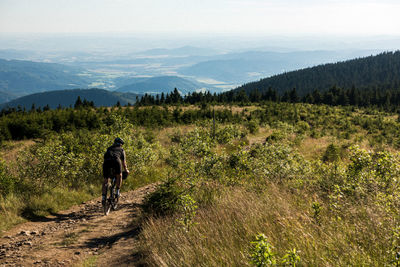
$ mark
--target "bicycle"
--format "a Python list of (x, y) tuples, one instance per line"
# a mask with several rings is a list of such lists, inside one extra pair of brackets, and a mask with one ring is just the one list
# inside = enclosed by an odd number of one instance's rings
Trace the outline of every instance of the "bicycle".
[[(116, 188), (116, 177), (114, 176), (111, 180), (111, 187), (109, 183), (107, 185), (107, 193), (109, 190), (109, 196), (106, 200), (106, 202), (104, 206), (103, 207), (105, 216), (106, 215), (108, 215), (111, 210), (116, 210), (118, 205), (118, 200), (119, 200), (116, 196), (117, 189)], [(122, 178), (123, 180), (127, 179), (128, 175), (128, 173), (124, 171), (122, 174)]]
[(106, 202), (104, 206), (103, 207), (105, 216), (106, 215), (108, 215), (111, 209), (114, 210), (116, 210), (118, 203), (118, 199), (116, 196), (116, 177), (113, 177), (111, 180), (111, 187), (110, 184), (107, 184), (107, 193), (109, 190), (109, 196), (106, 200)]

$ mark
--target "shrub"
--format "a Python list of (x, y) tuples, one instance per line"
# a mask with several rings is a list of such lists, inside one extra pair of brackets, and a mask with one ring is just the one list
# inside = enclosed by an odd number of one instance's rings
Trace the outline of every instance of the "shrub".
[(251, 242), (252, 246), (250, 250), (250, 263), (255, 266), (259, 267), (270, 266), (275, 266), (276, 264), (275, 254), (272, 251), (272, 247), (271, 245), (264, 234), (258, 234), (256, 237), (255, 241)]
[(327, 147), (322, 159), (325, 162), (334, 162), (339, 160), (340, 158), (340, 149), (337, 145), (333, 144), (331, 144)]
[(265, 141), (268, 143), (271, 143), (280, 141), (284, 139), (285, 138), (285, 134), (281, 131), (277, 130), (279, 131), (274, 131), (272, 134), (267, 137)]
[(256, 121), (254, 120), (250, 120), (252, 121), (249, 121), (246, 125), (247, 128), (250, 133), (253, 134), (257, 133), (259, 129), (259, 123)]
[(300, 134), (303, 134), (310, 129), (310, 127), (308, 123), (304, 121), (299, 121), (296, 126), (296, 132)]
[(159, 185), (155, 191), (148, 195), (145, 200), (143, 208), (148, 213), (156, 215), (162, 215), (171, 214), (175, 212), (179, 209), (179, 205), (181, 197), (184, 193), (184, 190), (178, 186), (177, 182), (177, 178), (169, 178), (167, 181)]
[(299, 257), (298, 252), (295, 248), (291, 250), (288, 250), (287, 252), (282, 259), (282, 263), (285, 265), (291, 266), (294, 267), (296, 266), (296, 263), (300, 262), (300, 255)]
[(179, 215), (178, 221), (184, 228), (188, 232), (192, 226), (195, 225), (194, 218), (196, 214), (198, 207), (195, 200), (193, 199), (191, 195), (187, 194), (184, 194), (179, 197), (177, 202), (178, 204), (178, 210), (180, 213), (180, 217)]
[(232, 125), (228, 125), (222, 128), (218, 129), (217, 130), (215, 136), (216, 139), (218, 143), (222, 144), (226, 144), (230, 142), (235, 139), (246, 136), (244, 135), (246, 134), (242, 132), (238, 126)]

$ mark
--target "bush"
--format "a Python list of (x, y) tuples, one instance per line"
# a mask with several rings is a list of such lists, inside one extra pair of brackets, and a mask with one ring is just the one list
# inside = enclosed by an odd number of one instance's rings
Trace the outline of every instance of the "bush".
[(177, 182), (177, 178), (169, 178), (167, 181), (159, 185), (156, 190), (147, 196), (145, 200), (143, 208), (148, 213), (156, 215), (162, 215), (171, 214), (179, 210), (180, 206), (179, 207), (181, 197), (184, 193), (184, 190), (178, 186)]
[(309, 130), (310, 130), (310, 127), (308, 123), (304, 121), (299, 121), (296, 126), (296, 132), (300, 134), (303, 134)]
[(323, 156), (322, 160), (325, 162), (333, 162), (337, 161), (341, 158), (340, 154), (341, 154), (340, 148), (336, 145), (334, 144), (329, 144)]
[(267, 137), (265, 141), (268, 143), (271, 143), (280, 141), (284, 139), (285, 138), (285, 134), (281, 131), (277, 130), (279, 131), (274, 131), (271, 135)]
[(230, 142), (235, 139), (246, 136), (245, 135), (245, 133), (241, 131), (239, 127), (235, 125), (229, 125), (217, 130), (215, 136), (216, 140), (221, 144), (226, 144)]
[(254, 120), (252, 120), (248, 122), (246, 126), (248, 130), (251, 134), (254, 134), (258, 132), (259, 130), (259, 123), (256, 121)]

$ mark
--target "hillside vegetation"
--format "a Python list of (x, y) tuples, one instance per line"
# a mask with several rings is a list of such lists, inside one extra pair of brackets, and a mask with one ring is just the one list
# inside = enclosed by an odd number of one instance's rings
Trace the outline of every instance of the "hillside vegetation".
[(316, 66), (269, 77), (256, 82), (251, 82), (236, 89), (237, 91), (243, 90), (249, 93), (257, 89), (260, 92), (266, 92), (270, 87), (282, 95), (285, 92), (296, 88), (298, 95), (303, 96), (316, 90), (325, 91), (335, 86), (345, 89), (350, 89), (354, 87), (360, 90), (371, 90), (375, 89), (386, 90), (398, 90), (400, 87), (400, 51), (388, 52), (373, 56), (340, 62)]
[[(155, 266), (253, 266), (283, 265), (322, 266), (379, 266), (399, 264), (400, 233), (399, 229), (400, 199), (399, 185), (400, 167), (398, 130), (400, 125), (397, 115), (376, 110), (318, 105), (269, 102), (251, 106), (215, 106), (215, 113), (208, 105), (198, 106), (131, 107), (62, 109), (28, 113), (16, 112), (1, 115), (2, 131), (10, 131), (2, 143), (3, 160), (0, 169), (0, 198), (1, 229), (6, 229), (16, 223), (48, 214), (78, 202), (100, 195), (102, 155), (115, 136), (125, 138), (128, 164), (133, 173), (123, 186), (125, 191), (154, 181), (161, 181), (156, 191), (148, 196), (145, 203), (140, 236), (140, 251), (132, 252), (141, 255), (143, 263)], [(33, 144), (18, 148), (14, 139), (36, 138)], [(27, 135), (11, 135), (12, 121)], [(39, 129), (37, 136), (29, 136), (28, 131), (33, 124)], [(14, 157), (9, 157), (16, 149), (20, 152)], [(55, 127), (57, 120), (62, 121), (61, 127)], [(214, 115), (216, 120), (215, 127), (212, 121)]]

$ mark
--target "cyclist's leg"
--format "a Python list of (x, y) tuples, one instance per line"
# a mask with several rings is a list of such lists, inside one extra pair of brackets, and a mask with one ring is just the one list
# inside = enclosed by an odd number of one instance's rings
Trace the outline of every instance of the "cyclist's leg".
[(103, 162), (103, 176), (102, 193), (102, 203), (104, 207), (106, 200), (107, 196), (108, 184), (110, 177), (112, 177), (112, 170), (113, 166), (111, 161), (107, 160)]
[(115, 168), (116, 186), (116, 197), (119, 198), (121, 185), (122, 185), (122, 164), (120, 160), (118, 160), (114, 163), (116, 163)]
[(115, 175), (116, 179), (116, 190), (117, 198), (119, 198), (120, 193), (120, 189), (122, 185), (122, 173), (117, 174)]
[(102, 186), (102, 205), (105, 205), (107, 194), (108, 186), (109, 178), (104, 178)]

